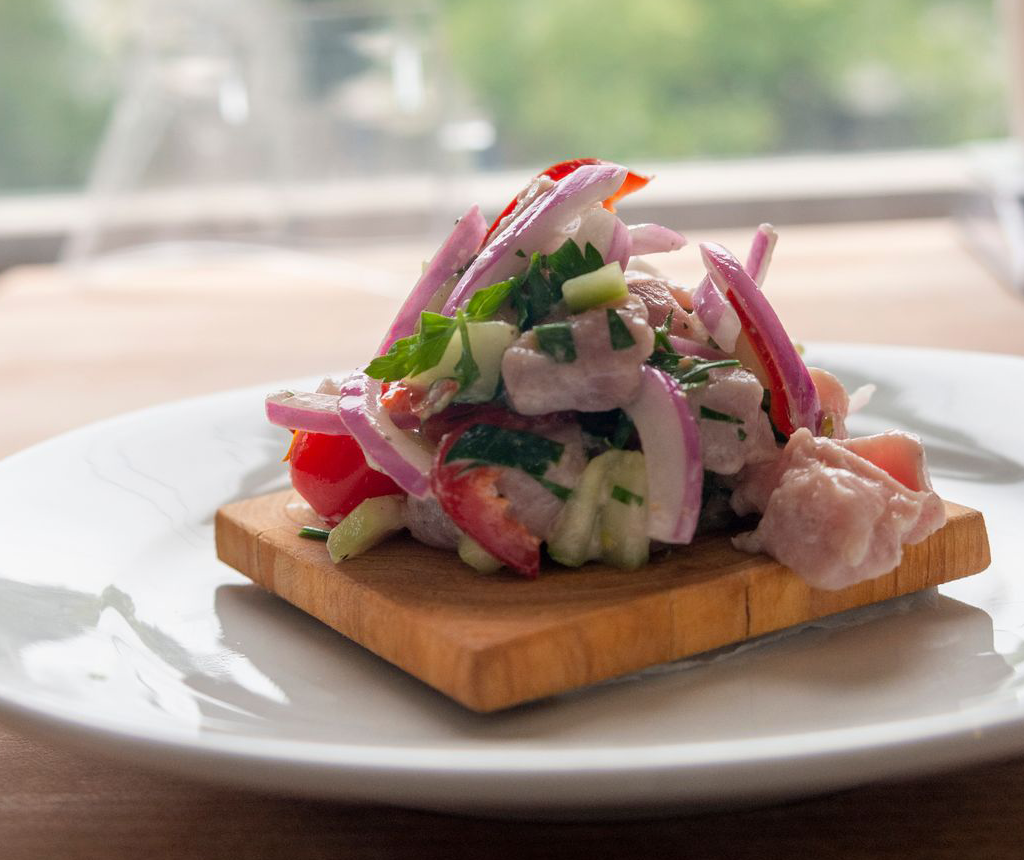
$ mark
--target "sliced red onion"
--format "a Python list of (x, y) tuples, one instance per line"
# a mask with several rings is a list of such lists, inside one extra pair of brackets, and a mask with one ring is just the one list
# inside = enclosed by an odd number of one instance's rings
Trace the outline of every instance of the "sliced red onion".
[(633, 255), (641, 255), (674, 251), (683, 247), (687, 242), (686, 238), (681, 234), (661, 225), (650, 223), (629, 225), (628, 229), (632, 242)]
[(332, 435), (347, 435), (348, 431), (338, 412), (338, 396), (330, 394), (299, 392), (284, 390), (269, 394), (265, 401), (266, 416), (271, 423), (292, 430), (301, 430)]
[(731, 353), (735, 348), (736, 342), (741, 330), (740, 320), (736, 312), (725, 297), (713, 284), (710, 278), (704, 277), (693, 296), (693, 311), (705, 327), (713, 340), (724, 352)]
[(423, 310), (435, 294), (455, 273), (469, 262), (479, 248), (489, 227), (475, 204), (460, 218), (452, 232), (435, 254), (400, 309), (378, 349), (377, 355), (385, 354), (394, 342), (413, 333)]
[(773, 226), (767, 223), (762, 223), (758, 228), (753, 239), (746, 263), (745, 270), (759, 287), (763, 285), (766, 273), (769, 266), (777, 239), (777, 234)]
[(698, 427), (681, 388), (670, 376), (648, 365), (643, 365), (640, 393), (634, 401), (624, 408), (636, 427), (644, 454), (647, 478), (648, 534), (651, 538), (667, 543), (689, 543), (694, 535), (701, 507), (703, 474)]
[[(626, 168), (613, 164), (583, 165), (531, 203), (482, 250), (459, 281), (441, 311), (450, 316), (480, 288), (499, 282), (523, 270), (531, 253), (541, 247), (553, 234), (563, 231), (584, 209), (611, 196), (622, 184), (627, 174)], [(526, 259), (517, 255), (518, 250), (527, 255)]]
[(730, 358), (727, 354), (721, 351), (716, 350), (709, 346), (687, 338), (673, 335), (669, 335), (668, 338), (670, 343), (677, 354), (684, 356), (694, 356), (711, 360), (720, 360)]
[(615, 261), (620, 262), (620, 267), (624, 272), (633, 253), (632, 239), (628, 229), (622, 221), (616, 217), (614, 222), (612, 235), (607, 251), (602, 255), (606, 264)]
[(722, 246), (712, 243), (700, 243), (702, 257), (711, 280), (749, 322), (746, 334), (745, 364), (756, 364), (750, 367), (765, 386), (775, 394), (777, 385), (781, 387), (786, 399), (786, 410), (793, 429), (778, 427), (786, 434), (799, 427), (806, 427), (816, 433), (820, 410), (820, 403), (813, 380), (770, 304), (736, 258)]
[(381, 382), (357, 372), (348, 380), (338, 399), (338, 411), (348, 431), (358, 443), (368, 461), (392, 478), (404, 490), (419, 499), (430, 495), (429, 473), (432, 465), (433, 453), (429, 447), (417, 437), (398, 428), (380, 402)]
[[(566, 231), (583, 251), (589, 242), (600, 253), (605, 263), (618, 261), (624, 271), (628, 264), (632, 247), (628, 228), (617, 216), (599, 204), (595, 204), (580, 214), (579, 225), (573, 230)], [(548, 246), (548, 251), (553, 251), (563, 243), (565, 237), (557, 234)]]

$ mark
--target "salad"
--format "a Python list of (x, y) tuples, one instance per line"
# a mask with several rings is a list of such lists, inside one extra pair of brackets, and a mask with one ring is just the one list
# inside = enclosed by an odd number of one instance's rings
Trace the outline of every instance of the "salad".
[(722, 246), (703, 242), (698, 248), (707, 275), (697, 285), (676, 284), (648, 261), (687, 245), (683, 235), (657, 224), (626, 225), (615, 213), (615, 201), (644, 187), (650, 179), (600, 159), (578, 159), (557, 164), (533, 178), (490, 226), (475, 205), (457, 223), (405, 300), (372, 360), (358, 370), (325, 378), (316, 392), (276, 391), (265, 400), (268, 419), (294, 433), (288, 456), (293, 486), (329, 528), (303, 530), (307, 536), (324, 537), (334, 562), (358, 555), (403, 528), (426, 544), (458, 552), (461, 560), (482, 572), (507, 571), (536, 578), (544, 557), (573, 568), (594, 561), (629, 570), (644, 566), (652, 551), (685, 547), (703, 532), (731, 527), (736, 548), (773, 557), (817, 588), (836, 589), (887, 573), (899, 563), (903, 544), (919, 542), (945, 523), (945, 506), (931, 488), (920, 439), (898, 431), (849, 439), (844, 421), (868, 392), (849, 394), (830, 372), (807, 367), (762, 290), (777, 238), (770, 224), (757, 228), (744, 264)]

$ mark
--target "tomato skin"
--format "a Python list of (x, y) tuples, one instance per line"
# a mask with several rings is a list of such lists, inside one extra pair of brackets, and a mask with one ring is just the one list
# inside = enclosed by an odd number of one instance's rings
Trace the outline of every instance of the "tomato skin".
[(445, 513), (466, 533), (497, 559), (527, 578), (537, 578), (539, 570), (541, 540), (509, 513), (510, 502), (498, 494), (496, 484), (501, 474), (501, 467), (472, 465), (464, 460), (445, 462), (446, 455), (465, 428), (445, 435), (437, 452), (432, 473), (432, 489)]
[(301, 430), (296, 432), (289, 458), (292, 484), (294, 488), (327, 523), (336, 524), (364, 500), (378, 496), (399, 494), (403, 492), (389, 476), (370, 468), (357, 442), (350, 436), (321, 434)]
[[(564, 161), (556, 164), (537, 174), (537, 177), (546, 176), (556, 182), (573, 172), (581, 166), (610, 163), (602, 159), (590, 158), (580, 158)], [(622, 185), (616, 193), (603, 202), (604, 207), (612, 212), (616, 211), (614, 203), (625, 196), (639, 190), (648, 184), (651, 178), (629, 171)], [(501, 220), (511, 213), (515, 208), (518, 202), (518, 195), (505, 208), (494, 221), (485, 235), (482, 244), (486, 244), (496, 229)]]

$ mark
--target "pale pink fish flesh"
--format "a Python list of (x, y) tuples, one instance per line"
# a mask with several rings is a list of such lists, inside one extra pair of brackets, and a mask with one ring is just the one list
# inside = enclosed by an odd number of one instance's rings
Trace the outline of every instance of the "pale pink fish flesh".
[(903, 544), (920, 541), (943, 525), (946, 516), (941, 502), (931, 489), (912, 490), (841, 442), (813, 435), (804, 427), (794, 433), (776, 463), (753, 467), (744, 473), (731, 501), (738, 514), (760, 509), (763, 515), (756, 529), (733, 538), (736, 548), (749, 552), (765, 552), (793, 570), (813, 587), (835, 591), (887, 573), (900, 563)]
[(635, 341), (631, 346), (617, 350), (612, 347), (606, 306), (574, 315), (565, 320), (570, 326), (576, 351), (575, 361), (559, 362), (538, 347), (535, 330), (524, 333), (504, 352), (501, 370), (509, 400), (514, 410), (522, 415), (536, 415), (569, 410), (591, 412), (608, 410), (630, 402), (638, 393), (641, 382), (641, 369), (653, 350), (654, 334), (647, 320), (647, 308), (640, 299), (631, 296), (612, 307)]

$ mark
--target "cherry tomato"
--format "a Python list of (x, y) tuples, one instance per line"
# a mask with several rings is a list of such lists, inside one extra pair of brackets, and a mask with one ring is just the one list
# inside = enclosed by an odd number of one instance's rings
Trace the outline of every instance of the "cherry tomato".
[[(564, 161), (553, 165), (536, 176), (547, 176), (556, 182), (575, 171), (579, 166), (610, 163), (601, 159), (585, 158)], [(644, 187), (649, 183), (650, 178), (630, 171), (616, 193), (603, 202), (604, 207), (612, 212), (616, 211), (614, 205), (619, 199)], [(514, 210), (518, 202), (518, 195), (506, 207), (491, 225), (481, 244), (486, 244), (500, 222)]]
[(357, 442), (350, 436), (334, 435), (297, 431), (291, 447), (289, 459), (293, 487), (325, 521), (335, 525), (364, 500), (379, 496), (403, 493), (392, 479), (369, 466)]
[(443, 509), (458, 526), (492, 555), (517, 572), (529, 578), (536, 578), (539, 572), (540, 548), (541, 540), (509, 513), (510, 502), (498, 494), (496, 484), (502, 472), (502, 467), (472, 465), (464, 460), (445, 462), (447, 453), (463, 432), (465, 428), (447, 434), (438, 448), (432, 472), (432, 489)]

